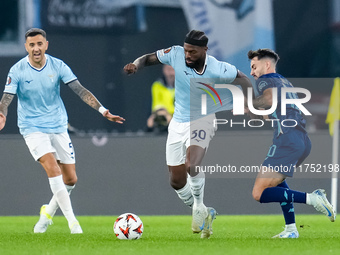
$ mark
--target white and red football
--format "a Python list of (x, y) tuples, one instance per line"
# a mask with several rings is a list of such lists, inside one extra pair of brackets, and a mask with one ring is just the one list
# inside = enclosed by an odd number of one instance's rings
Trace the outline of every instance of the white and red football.
[(131, 240), (138, 239), (142, 236), (143, 230), (143, 224), (140, 218), (136, 215), (132, 213), (124, 213), (117, 218), (114, 224), (113, 229), (115, 234), (118, 239), (127, 240)]

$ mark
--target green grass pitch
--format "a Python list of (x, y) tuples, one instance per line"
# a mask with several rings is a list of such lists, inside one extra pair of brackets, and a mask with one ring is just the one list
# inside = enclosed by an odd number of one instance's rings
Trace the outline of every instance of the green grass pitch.
[(296, 239), (271, 239), (272, 236), (282, 231), (284, 223), (281, 215), (235, 216), (218, 215), (213, 226), (214, 232), (209, 240), (201, 240), (200, 236), (191, 232), (191, 216), (140, 216), (144, 224), (144, 232), (140, 240), (119, 240), (114, 236), (112, 228), (116, 216), (80, 216), (78, 218), (85, 234), (80, 235), (70, 235), (65, 218), (58, 216), (54, 217), (54, 222), (45, 234), (33, 234), (33, 227), (39, 216), (28, 216), (0, 217), (0, 255), (41, 254), (51, 255), (56, 254), (70, 255), (105, 254), (122, 254), (126, 255), (133, 254), (187, 254), (203, 254), (208, 255), (219, 254), (276, 255), (281, 254), (290, 255), (297, 254), (301, 255), (306, 254), (340, 254), (340, 228), (338, 222), (331, 223), (324, 215), (298, 215), (296, 219), (300, 237)]

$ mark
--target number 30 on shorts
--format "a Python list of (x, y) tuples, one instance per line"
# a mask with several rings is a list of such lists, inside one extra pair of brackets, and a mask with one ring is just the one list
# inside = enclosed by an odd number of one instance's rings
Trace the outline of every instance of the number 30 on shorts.
[(276, 145), (272, 145), (269, 149), (267, 156), (268, 157), (273, 157), (276, 151)]
[(197, 140), (197, 137), (201, 139), (201, 140), (205, 140), (206, 136), (206, 134), (205, 130), (193, 130), (192, 133), (191, 139), (195, 139), (196, 138)]

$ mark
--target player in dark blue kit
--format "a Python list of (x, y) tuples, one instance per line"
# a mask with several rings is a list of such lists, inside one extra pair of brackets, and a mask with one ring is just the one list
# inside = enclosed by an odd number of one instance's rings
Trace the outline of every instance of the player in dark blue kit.
[[(285, 87), (293, 87), (291, 83), (281, 75), (276, 72), (276, 65), (279, 59), (279, 55), (270, 49), (261, 49), (248, 52), (248, 57), (251, 61), (251, 74), (255, 79), (260, 96), (253, 100), (254, 107), (258, 109), (266, 109), (272, 107), (272, 102), (273, 88), (277, 88), (277, 93), (278, 97), (276, 110), (268, 117), (278, 121), (273, 121), (274, 130), (273, 145), (271, 146), (255, 181), (252, 194), (254, 199), (262, 203), (279, 202), (281, 206), (285, 220), (285, 230), (279, 234), (274, 236), (274, 238), (298, 238), (299, 236), (295, 223), (295, 217), (293, 203), (302, 203), (314, 206), (316, 210), (324, 213), (333, 223), (335, 219), (335, 212), (332, 206), (327, 199), (324, 190), (318, 189), (311, 193), (307, 193), (293, 190), (290, 189), (285, 181), (286, 177), (292, 177), (295, 166), (299, 166), (309, 154), (311, 150), (311, 142), (305, 129), (305, 121), (301, 114), (301, 111), (292, 104), (286, 104), (286, 115), (281, 115), (281, 89)], [(297, 93), (287, 93), (287, 98), (298, 98)], [(281, 125), (283, 120), (285, 120), (285, 126)]]

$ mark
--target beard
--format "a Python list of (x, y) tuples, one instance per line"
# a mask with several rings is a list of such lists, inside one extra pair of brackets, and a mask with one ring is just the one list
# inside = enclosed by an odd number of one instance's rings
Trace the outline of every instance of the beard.
[(197, 69), (199, 66), (199, 61), (195, 61), (191, 63), (187, 63), (187, 61), (185, 61), (185, 63), (187, 67)]

